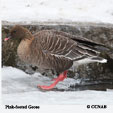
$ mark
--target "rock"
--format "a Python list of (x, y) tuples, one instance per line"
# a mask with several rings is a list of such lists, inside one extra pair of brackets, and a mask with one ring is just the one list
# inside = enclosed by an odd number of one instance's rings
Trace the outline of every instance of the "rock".
[[(33, 25), (23, 25), (26, 27), (33, 33), (37, 32), (41, 30), (48, 29), (55, 29), (55, 30), (67, 32), (73, 34), (73, 35), (82, 36), (95, 41), (96, 42), (104, 44), (111, 49), (109, 50), (111, 51), (103, 51), (101, 55), (102, 56), (105, 58), (107, 58), (108, 62), (105, 64), (94, 63), (92, 64), (87, 64), (77, 67), (74, 70), (70, 69), (69, 73), (69, 77), (80, 78), (88, 79), (92, 80), (96, 80), (113, 79), (113, 51), (112, 53), (113, 47), (113, 25), (105, 24), (91, 24), (89, 23), (85, 24), (81, 24), (75, 23), (77, 24), (65, 25), (43, 25), (39, 24)], [(32, 74), (36, 71), (38, 71), (45, 75), (49, 76), (50, 75), (55, 73), (51, 73), (47, 70), (45, 74), (45, 72), (41, 70), (41, 71), (37, 68), (24, 63), (21, 61), (19, 59), (16, 52), (18, 44), (18, 43), (19, 42), (10, 40), (6, 42), (5, 42), (2, 40), (2, 65), (9, 66), (11, 66), (19, 68), (23, 70), (27, 73)], [(8, 24), (2, 26), (2, 39), (5, 37), (12, 25)]]

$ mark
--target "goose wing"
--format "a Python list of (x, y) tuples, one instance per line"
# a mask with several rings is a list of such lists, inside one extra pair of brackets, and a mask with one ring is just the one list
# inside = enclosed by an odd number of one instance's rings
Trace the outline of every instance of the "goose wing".
[[(70, 39), (73, 38), (72, 36), (63, 32), (59, 32), (54, 30), (44, 30), (42, 31), (41, 31), (37, 34), (34, 35), (35, 39), (36, 40), (37, 40), (40, 45), (43, 52), (44, 53), (48, 53), (57, 57), (63, 57), (73, 60), (78, 60), (85, 57), (85, 58), (91, 56), (96, 56), (98, 52), (90, 47), (85, 45), (87, 44), (88, 43), (84, 44), (83, 44), (78, 41)], [(88, 41), (86, 38), (87, 43), (88, 42), (92, 42), (93, 41)], [(80, 39), (82, 40), (86, 40), (84, 39)], [(79, 38), (78, 39), (80, 40)]]

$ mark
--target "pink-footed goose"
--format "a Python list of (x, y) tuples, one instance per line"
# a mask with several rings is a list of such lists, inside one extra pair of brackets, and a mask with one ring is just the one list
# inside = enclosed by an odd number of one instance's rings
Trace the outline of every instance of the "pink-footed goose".
[(96, 62), (105, 63), (107, 60), (100, 57), (98, 57), (99, 52), (94, 48), (97, 46), (104, 46), (101, 44), (99, 44), (92, 41), (88, 39), (80, 37), (77, 37), (73, 35), (64, 32), (53, 30), (44, 30), (40, 31), (33, 35), (31, 33), (29, 30), (19, 25), (15, 25), (10, 31), (7, 38), (5, 38), (5, 42), (6, 41), (11, 38), (16, 40), (20, 40), (20, 43), (17, 50), (18, 55), (21, 60), (32, 65), (45, 69), (48, 69), (56, 71), (59, 75), (58, 77), (54, 79), (54, 83), (49, 86), (44, 86), (38, 85), (39, 88), (47, 90), (54, 88), (59, 81), (63, 81), (67, 76), (68, 69), (74, 65), (75, 66), (80, 65), (85, 63)]

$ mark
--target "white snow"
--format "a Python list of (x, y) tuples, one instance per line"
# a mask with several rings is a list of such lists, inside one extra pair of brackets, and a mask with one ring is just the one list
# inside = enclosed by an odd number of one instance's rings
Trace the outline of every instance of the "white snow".
[[(40, 73), (36, 73), (33, 75), (29, 75), (18, 69), (11, 67), (3, 67), (2, 70), (2, 103), (5, 104), (18, 104), (22, 105), (26, 104), (30, 105), (29, 104), (37, 105), (35, 104), (41, 105), (39, 104), (51, 105), (55, 104), (56, 105), (61, 104), (65, 105), (66, 104), (70, 105), (73, 104), (73, 105), (80, 104), (113, 104), (113, 90), (101, 91), (91, 91), (87, 90), (83, 91), (43, 91), (37, 88), (37, 84), (44, 84), (48, 85), (51, 83), (52, 83), (50, 78), (42, 76)], [(58, 89), (64, 89), (68, 88), (70, 84), (79, 83), (79, 81), (72, 79), (68, 79), (70, 78), (66, 79), (62, 82), (60, 82), (57, 86)]]
[(35, 21), (38, 22), (60, 22), (92, 22), (101, 23), (99, 22), (108, 23), (112, 23), (113, 25), (113, 0), (1, 0), (1, 11), (2, 9), (1, 19), (5, 21), (18, 22), (24, 22), (22, 21), (31, 22)]

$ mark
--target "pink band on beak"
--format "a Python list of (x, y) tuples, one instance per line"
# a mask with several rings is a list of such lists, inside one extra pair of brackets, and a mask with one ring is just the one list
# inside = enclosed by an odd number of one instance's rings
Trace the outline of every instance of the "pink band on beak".
[(5, 38), (4, 41), (6, 41), (10, 39), (11, 38)]

